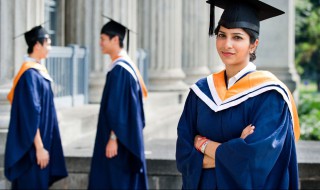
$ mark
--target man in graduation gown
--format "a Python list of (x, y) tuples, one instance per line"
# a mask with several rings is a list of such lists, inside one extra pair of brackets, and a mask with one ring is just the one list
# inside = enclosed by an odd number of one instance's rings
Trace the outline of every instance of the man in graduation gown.
[(147, 93), (144, 83), (138, 70), (123, 48), (123, 40), (126, 34), (127, 28), (117, 22), (112, 20), (104, 25), (101, 31), (100, 46), (104, 54), (109, 54), (112, 61), (107, 74), (101, 102), (96, 136), (89, 180), (89, 189), (148, 189), (146, 165), (144, 152), (143, 131), (145, 124), (143, 105), (143, 98)]
[(24, 34), (28, 47), (28, 55), (19, 72), (15, 78), (13, 86), (8, 96), (8, 100), (12, 103), (10, 121), (5, 152), (5, 175), (12, 184), (12, 189), (48, 189), (54, 182), (67, 176), (67, 174), (63, 152), (60, 137), (56, 112), (53, 99), (53, 93), (51, 87), (52, 80), (47, 71), (45, 66), (40, 63), (40, 60), (46, 58), (49, 50), (51, 42), (48, 34), (42, 26), (37, 26)]
[[(256, 70), (256, 66), (248, 60), (247, 65), (235, 75), (235, 83), (231, 84), (227, 79), (227, 70), (216, 73), (200, 80), (192, 86), (188, 96), (177, 128), (178, 134), (176, 149), (176, 160), (178, 170), (182, 173), (183, 183), (183, 189), (298, 189), (299, 180), (295, 142), (299, 137), (299, 124), (297, 112), (292, 95), (285, 85), (269, 72)], [(230, 0), (214, 0), (208, 1), (212, 6), (218, 6), (225, 9), (218, 24), (228, 29), (241, 28), (247, 28), (259, 33), (259, 19), (279, 15), (284, 13), (259, 1), (249, 0), (236, 1)], [(245, 128), (251, 124), (255, 127), (254, 132), (245, 138), (240, 138)], [(266, 14), (261, 17), (257, 18), (257, 13)]]

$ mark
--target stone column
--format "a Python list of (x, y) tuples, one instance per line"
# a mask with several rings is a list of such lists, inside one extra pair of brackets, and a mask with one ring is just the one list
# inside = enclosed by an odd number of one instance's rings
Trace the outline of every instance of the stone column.
[(23, 35), (19, 37), (13, 38), (29, 30), (36, 25), (38, 25), (44, 22), (44, 0), (35, 1), (15, 0), (10, 1), (0, 1), (0, 26), (1, 24), (0, 33), (0, 69), (0, 117), (0, 150), (5, 145), (10, 116), (10, 111), (11, 107), (7, 99), (7, 95), (12, 85), (13, 78), (19, 70), (23, 62), (23, 57), (27, 52), (27, 46)]
[(201, 78), (205, 77), (211, 73), (208, 67), (210, 62), (209, 58), (210, 50), (208, 46), (209, 36), (208, 37), (209, 19), (209, 5), (205, 1), (193, 0), (183, 0), (183, 13), (182, 32), (183, 36), (182, 41), (182, 59), (183, 69), (186, 75), (185, 82), (190, 85), (196, 82)]
[(138, 47), (143, 49), (147, 52), (149, 67), (149, 91), (178, 91), (187, 89), (187, 85), (183, 81), (185, 75), (182, 69), (182, 24), (182, 0), (138, 0), (138, 20), (139, 24), (138, 33)]
[[(66, 44), (77, 43), (77, 44), (86, 46), (89, 50), (90, 77), (89, 78), (89, 103), (100, 103), (102, 92), (105, 81), (106, 73), (106, 65), (111, 62), (108, 55), (103, 55), (99, 47), (100, 33), (102, 26), (110, 20), (102, 17), (102, 14), (106, 15), (118, 21), (134, 30), (136, 29), (137, 22), (136, 21), (136, 0), (96, 0), (92, 1), (82, 0), (70, 0), (66, 1)], [(135, 53), (137, 45), (136, 34), (132, 33), (130, 35), (130, 49), (129, 54), (135, 61)], [(126, 49), (126, 38), (124, 41)]]
[(260, 42), (259, 46), (257, 50), (257, 59), (255, 62), (258, 68), (259, 69), (268, 70), (275, 74), (279, 79), (285, 83), (293, 93), (295, 89), (299, 78), (294, 67), (294, 47), (295, 43), (294, 32), (295, 29), (294, 24), (295, 13), (294, 4), (294, 0), (268, 0), (270, 1), (263, 0), (263, 1), (284, 11), (286, 14), (267, 20), (261, 22), (260, 31)]

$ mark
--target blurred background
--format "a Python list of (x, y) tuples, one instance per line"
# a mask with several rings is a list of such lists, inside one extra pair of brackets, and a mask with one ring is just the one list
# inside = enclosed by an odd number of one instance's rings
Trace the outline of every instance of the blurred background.
[[(146, 119), (146, 125), (144, 132), (150, 189), (181, 189), (181, 177), (175, 166), (175, 152), (176, 128), (190, 86), (198, 80), (224, 68), (215, 49), (215, 37), (208, 37), (209, 19), (209, 7), (204, 0), (9, 0), (0, 0), (0, 165), (0, 190), (11, 187), (3, 175), (3, 155), (10, 115), (10, 105), (6, 97), (12, 85), (13, 78), (23, 64), (23, 56), (28, 52), (24, 36), (16, 37), (33, 27), (42, 24), (51, 35), (53, 46), (48, 58), (44, 61), (54, 81), (52, 85), (55, 96), (55, 103), (58, 113), (60, 131), (70, 176), (56, 184), (51, 188), (66, 189), (87, 189), (87, 178), (95, 135), (97, 119), (102, 91), (105, 82), (107, 67), (110, 62), (110, 58), (101, 54), (99, 43), (101, 28), (108, 20), (101, 15), (109, 16), (131, 29), (130, 38), (129, 53), (139, 68), (150, 92), (144, 103)], [(260, 42), (257, 52), (257, 60), (254, 62), (259, 70), (269, 70), (288, 86), (297, 101), (301, 128), (301, 140), (297, 143), (301, 188), (320, 188), (320, 27), (320, 0), (261, 0), (286, 12), (286, 14), (261, 22), (260, 33)], [(223, 10), (216, 8), (216, 24)]]

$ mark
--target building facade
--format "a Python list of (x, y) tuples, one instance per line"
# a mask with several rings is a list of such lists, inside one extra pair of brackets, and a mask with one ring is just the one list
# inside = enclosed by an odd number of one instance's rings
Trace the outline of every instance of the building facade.
[[(129, 54), (135, 60), (137, 56), (136, 52), (141, 49), (146, 51), (148, 67), (148, 89), (153, 92), (186, 91), (190, 85), (202, 77), (219, 70), (223, 67), (215, 49), (215, 39), (208, 36), (209, 8), (205, 1), (193, 0), (96, 0), (89, 1), (85, 0), (13, 0), (7, 1), (1, 0), (0, 5), (0, 82), (0, 131), (5, 132), (8, 126), (10, 107), (6, 97), (12, 84), (13, 77), (18, 71), (23, 61), (23, 56), (26, 52), (26, 44), (23, 36), (14, 38), (36, 25), (43, 24), (52, 36), (53, 46), (66, 46), (70, 44), (76, 44), (87, 47), (89, 51), (89, 103), (99, 103), (105, 79), (106, 65), (110, 61), (108, 57), (101, 54), (99, 45), (100, 29), (109, 20), (101, 15), (109, 16), (127, 26), (135, 32), (130, 34), (130, 41)], [(294, 0), (268, 0), (269, 3), (285, 11), (285, 15), (262, 22), (260, 32), (260, 44), (258, 50), (256, 63), (258, 68), (269, 70), (274, 73), (294, 91), (297, 80), (294, 64)], [(217, 9), (216, 14), (217, 19), (223, 10)]]

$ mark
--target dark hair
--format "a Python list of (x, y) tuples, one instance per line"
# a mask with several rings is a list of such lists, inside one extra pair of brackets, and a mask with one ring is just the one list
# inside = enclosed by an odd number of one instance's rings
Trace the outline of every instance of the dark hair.
[(33, 48), (38, 41), (42, 46), (44, 43), (46, 39), (47, 41), (47, 38), (40, 38), (36, 40), (31, 43), (30, 46), (29, 45), (27, 50), (28, 54), (34, 53), (33, 52)]
[[(250, 39), (250, 44), (253, 44), (256, 40), (257, 39), (259, 38), (259, 34), (256, 32), (250, 29), (245, 28), (241, 28), (249, 35)], [(256, 48), (255, 51), (252, 53), (250, 53), (250, 61), (254, 61), (256, 58)], [(214, 33), (216, 35), (217, 35), (220, 29), (220, 26), (222, 25), (219, 25), (215, 28)]]
[(116, 36), (118, 36), (119, 40), (119, 45), (122, 49), (124, 45), (123, 43), (123, 39), (124, 40), (120, 35), (108, 33), (109, 32), (104, 32), (104, 34), (108, 35), (110, 39), (110, 40)]

